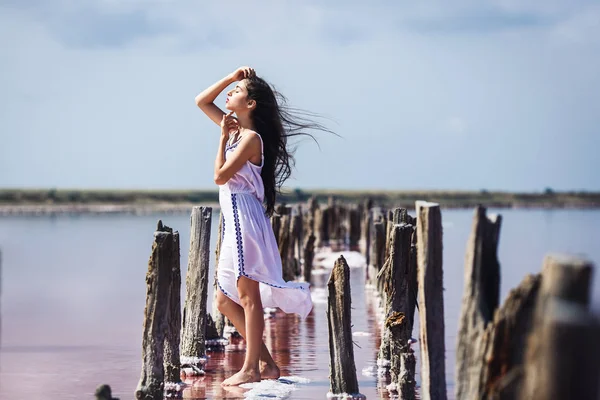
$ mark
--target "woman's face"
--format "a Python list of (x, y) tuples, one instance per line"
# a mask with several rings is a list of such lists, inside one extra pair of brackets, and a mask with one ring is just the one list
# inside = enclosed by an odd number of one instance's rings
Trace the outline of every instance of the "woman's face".
[(236, 112), (242, 111), (246, 111), (248, 108), (248, 102), (247, 97), (248, 93), (246, 88), (246, 84), (245, 80), (241, 80), (243, 81), (239, 81), (233, 89), (227, 92), (226, 109)]

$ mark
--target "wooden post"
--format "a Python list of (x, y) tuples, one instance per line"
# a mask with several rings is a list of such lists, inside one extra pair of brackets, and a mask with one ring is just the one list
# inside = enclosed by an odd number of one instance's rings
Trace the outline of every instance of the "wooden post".
[(205, 351), (206, 311), (208, 288), (208, 278), (212, 208), (195, 206), (192, 211), (191, 218), (191, 230), (188, 266), (186, 281), (186, 297), (183, 315), (183, 326), (181, 350), (181, 363), (193, 367), (199, 374), (206, 360)]
[(352, 207), (349, 212), (349, 246), (350, 250), (355, 251), (359, 251), (359, 244), (361, 233), (361, 215), (359, 209), (356, 207)]
[(497, 251), (501, 221), (501, 217), (497, 216), (486, 217), (486, 208), (479, 206), (475, 210), (471, 234), (467, 245), (467, 249), (464, 274), (464, 287), (456, 350), (456, 399), (469, 399), (480, 398), (480, 381), (479, 377), (482, 371), (483, 349), (483, 333), (488, 323), (493, 319), (495, 311), (499, 303), (500, 277), (500, 267), (497, 255)]
[(373, 221), (372, 212), (371, 208), (365, 211), (365, 216), (363, 221), (364, 243), (364, 250), (365, 262), (367, 267), (365, 272), (367, 280), (368, 281), (369, 274), (370, 256), (371, 251), (370, 246), (371, 246), (372, 226)]
[(346, 261), (342, 255), (336, 261), (327, 284), (328, 290), (328, 308), (327, 313), (329, 337), (330, 366), (330, 392), (335, 395), (348, 394), (355, 396), (360, 396), (356, 372), (352, 337), (351, 312), (350, 272)]
[(447, 399), (445, 372), (445, 342), (443, 288), (442, 225), (440, 208), (438, 204), (420, 201), (416, 201), (418, 246), (417, 250), (418, 272), (418, 302), (420, 322), (421, 370), (421, 399), (426, 400), (443, 400)]
[(571, 398), (596, 400), (598, 396), (598, 376), (600, 372), (600, 332), (598, 321), (588, 312), (592, 266), (588, 260), (574, 257), (554, 255), (546, 257), (542, 273), (542, 282), (536, 305), (533, 330), (529, 338), (525, 364), (524, 388), (520, 399), (549, 400)]
[(294, 266), (290, 259), (291, 233), (291, 217), (290, 213), (285, 213), (281, 218), (281, 223), (279, 239), (278, 243), (279, 245), (279, 250), (282, 263), (282, 271), (283, 279), (286, 281), (295, 280)]
[(99, 386), (98, 386), (96, 390), (94, 395), (96, 400), (120, 400), (118, 399), (113, 397), (111, 387), (107, 384), (103, 384)]
[(410, 258), (410, 266), (408, 279), (409, 281), (409, 306), (408, 317), (410, 321), (410, 325), (414, 327), (414, 317), (415, 311), (418, 301), (418, 287), (417, 272), (418, 268), (417, 257), (417, 240), (416, 223), (416, 218), (412, 218), (413, 230), (411, 243)]
[[(369, 232), (371, 221), (371, 216), (372, 201), (369, 199), (364, 201), (361, 205), (362, 214), (361, 217), (361, 233), (362, 251), (366, 258), (369, 253), (368, 246), (370, 241)], [(368, 259), (366, 261), (367, 266), (369, 264)]]
[(218, 284), (217, 286), (218, 278), (218, 269), (222, 240), (224, 236), (223, 214), (221, 209), (219, 217), (219, 223), (218, 234), (215, 252), (215, 266), (213, 284), (213, 290), (214, 292), (212, 306), (212, 312), (214, 324), (216, 331), (218, 337), (224, 337), (224, 328), (226, 324), (226, 319), (224, 315), (218, 310), (217, 304)]
[(329, 245), (330, 237), (330, 230), (331, 208), (327, 206), (317, 210), (315, 222), (315, 227), (317, 240), (316, 247), (323, 247)]
[(147, 290), (146, 295), (146, 303), (144, 315), (142, 346), (142, 370), (140, 379), (135, 392), (136, 399), (157, 400), (163, 400), (164, 378), (164, 343), (168, 326), (171, 272), (175, 257), (174, 243), (172, 229), (165, 226), (159, 220), (157, 230), (154, 234), (154, 240), (146, 277)]
[(293, 220), (293, 226), (297, 226), (295, 232), (295, 244), (293, 254), (294, 252), (294, 257), (297, 261), (298, 273), (297, 271), (298, 276), (301, 273), (300, 268), (300, 261), (302, 260), (304, 244), (304, 236), (306, 231), (304, 227), (304, 223), (303, 216), (304, 218), (304, 213), (301, 203), (295, 209), (294, 217), (297, 218), (297, 222)]
[(303, 276), (305, 282), (311, 282), (311, 277), (314, 258), (315, 246), (314, 247), (315, 241), (315, 236), (311, 231), (306, 238), (304, 247), (303, 252)]
[(300, 262), (299, 263), (300, 258), (302, 246), (301, 236), (302, 232), (302, 216), (297, 208), (292, 210), (291, 219), (290, 234), (290, 238), (288, 258), (290, 265), (289, 267), (295, 279), (300, 273), (300, 268), (299, 270)]
[(370, 252), (368, 270), (368, 282), (377, 288), (377, 275), (384, 263), (385, 245), (385, 221), (380, 209), (373, 209), (373, 221), (371, 230), (371, 234)]
[(311, 232), (316, 235), (316, 214), (320, 206), (313, 195), (308, 202), (308, 208), (306, 216), (306, 223), (304, 227), (304, 232)]
[(180, 255), (180, 245), (179, 234), (176, 230), (172, 235), (173, 243), (173, 251), (170, 275), (168, 326), (165, 339), (164, 351), (165, 391), (173, 391), (181, 381), (180, 374), (180, 345), (181, 323), (181, 278)]
[(408, 317), (410, 304), (409, 277), (411, 241), (413, 229), (412, 225), (401, 223), (394, 224), (391, 233), (389, 257), (382, 271), (385, 275), (383, 289), (386, 295), (386, 318), (380, 356), (385, 357), (387, 352), (387, 358), (390, 362), (392, 383), (402, 399), (410, 400), (415, 398), (415, 360), (414, 353), (410, 347), (410, 342), (412, 330), (412, 323)]
[(517, 288), (511, 290), (505, 302), (495, 313), (493, 321), (487, 325), (480, 338), (480, 347), (476, 349), (479, 353), (479, 357), (470, 356), (471, 363), (480, 365), (480, 373), (473, 377), (463, 373), (460, 379), (476, 379), (475, 385), (471, 382), (462, 383), (463, 387), (474, 387), (470, 393), (475, 393), (474, 397), (469, 397), (469, 392), (463, 391), (459, 399), (511, 399), (516, 400), (521, 389), (521, 382), (523, 378), (523, 363), (524, 353), (527, 346), (527, 339), (531, 331), (534, 310), (541, 280), (541, 274), (526, 276)]

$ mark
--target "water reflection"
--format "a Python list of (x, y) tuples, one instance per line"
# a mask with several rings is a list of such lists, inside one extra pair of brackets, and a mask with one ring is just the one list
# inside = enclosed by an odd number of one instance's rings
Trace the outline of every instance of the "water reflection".
[[(170, 216), (88, 216), (45, 218), (0, 218), (0, 245), (3, 254), (2, 299), (2, 347), (0, 355), (0, 398), (36, 399), (59, 398), (63, 400), (89, 398), (100, 383), (110, 383), (115, 397), (131, 399), (140, 376), (142, 319), (145, 302), (145, 276), (156, 220), (162, 217), (166, 224), (181, 232), (182, 277), (185, 277), (189, 245), (189, 215)], [(501, 297), (518, 284), (525, 274), (540, 271), (544, 255), (552, 250), (582, 253), (600, 266), (600, 248), (596, 245), (600, 232), (600, 211), (582, 211), (560, 210), (547, 211), (499, 210), (503, 217), (499, 254), (502, 271)], [(313, 274), (313, 311), (305, 320), (278, 312), (265, 321), (265, 341), (281, 368), (282, 376), (291, 378), (292, 382), (258, 389), (284, 394), (294, 399), (323, 398), (329, 389), (329, 359), (326, 311), (326, 285), (329, 274)], [(352, 318), (355, 344), (355, 359), (360, 391), (370, 399), (387, 398), (387, 378), (372, 374), (381, 337), (378, 302), (365, 287), (364, 268), (351, 268)], [(446, 372), (451, 400), (454, 374), (456, 332), (461, 300), (465, 249), (473, 213), (468, 211), (443, 211), (444, 233), (444, 271), (446, 334)], [(186, 390), (186, 398), (238, 398), (245, 394), (221, 388), (220, 383), (243, 365), (244, 341), (238, 338), (230, 344), (225, 353), (211, 353), (205, 377), (195, 379)], [(600, 273), (595, 273), (592, 294), (593, 306), (600, 311)], [(416, 317), (413, 337), (417, 337), (419, 325)], [(212, 256), (209, 276), (213, 276), (214, 258)], [(417, 383), (420, 365), (417, 352)], [(217, 233), (213, 217), (213, 239)], [(182, 295), (185, 295), (185, 278), (182, 283)], [(209, 292), (209, 310), (212, 296)]]

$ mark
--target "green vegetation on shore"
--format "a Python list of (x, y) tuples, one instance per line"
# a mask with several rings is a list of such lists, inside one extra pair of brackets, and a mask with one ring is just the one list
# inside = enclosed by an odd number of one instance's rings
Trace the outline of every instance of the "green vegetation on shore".
[[(479, 204), (489, 207), (577, 208), (600, 208), (600, 192), (556, 192), (548, 188), (542, 192), (528, 192), (524, 193), (491, 191), (445, 191), (427, 190), (415, 191), (339, 190), (323, 190), (287, 189), (279, 201), (289, 203), (305, 201), (313, 195), (320, 202), (326, 202), (329, 196), (334, 196), (338, 201), (356, 203), (371, 198), (376, 205), (413, 207), (416, 200), (425, 200), (439, 203), (442, 207), (453, 208), (472, 207)], [(153, 204), (218, 203), (218, 190), (80, 190), (58, 189), (0, 189), (0, 206), (39, 205), (87, 205), (108, 204), (149, 206)]]

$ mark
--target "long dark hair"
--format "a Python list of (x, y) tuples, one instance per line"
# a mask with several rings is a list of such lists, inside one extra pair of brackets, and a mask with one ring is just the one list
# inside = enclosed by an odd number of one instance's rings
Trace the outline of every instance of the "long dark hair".
[(263, 139), (264, 153), (264, 162), (261, 175), (264, 184), (266, 208), (266, 215), (271, 216), (274, 211), (277, 196), (280, 192), (282, 185), (290, 176), (295, 163), (294, 153), (296, 148), (290, 148), (289, 137), (308, 136), (318, 143), (313, 135), (307, 131), (317, 130), (336, 134), (323, 125), (312, 120), (319, 115), (305, 111), (288, 107), (286, 98), (262, 78), (254, 76), (246, 79), (246, 88), (248, 92), (248, 100), (256, 100), (256, 106), (252, 112), (251, 116), (256, 132), (260, 134)]

